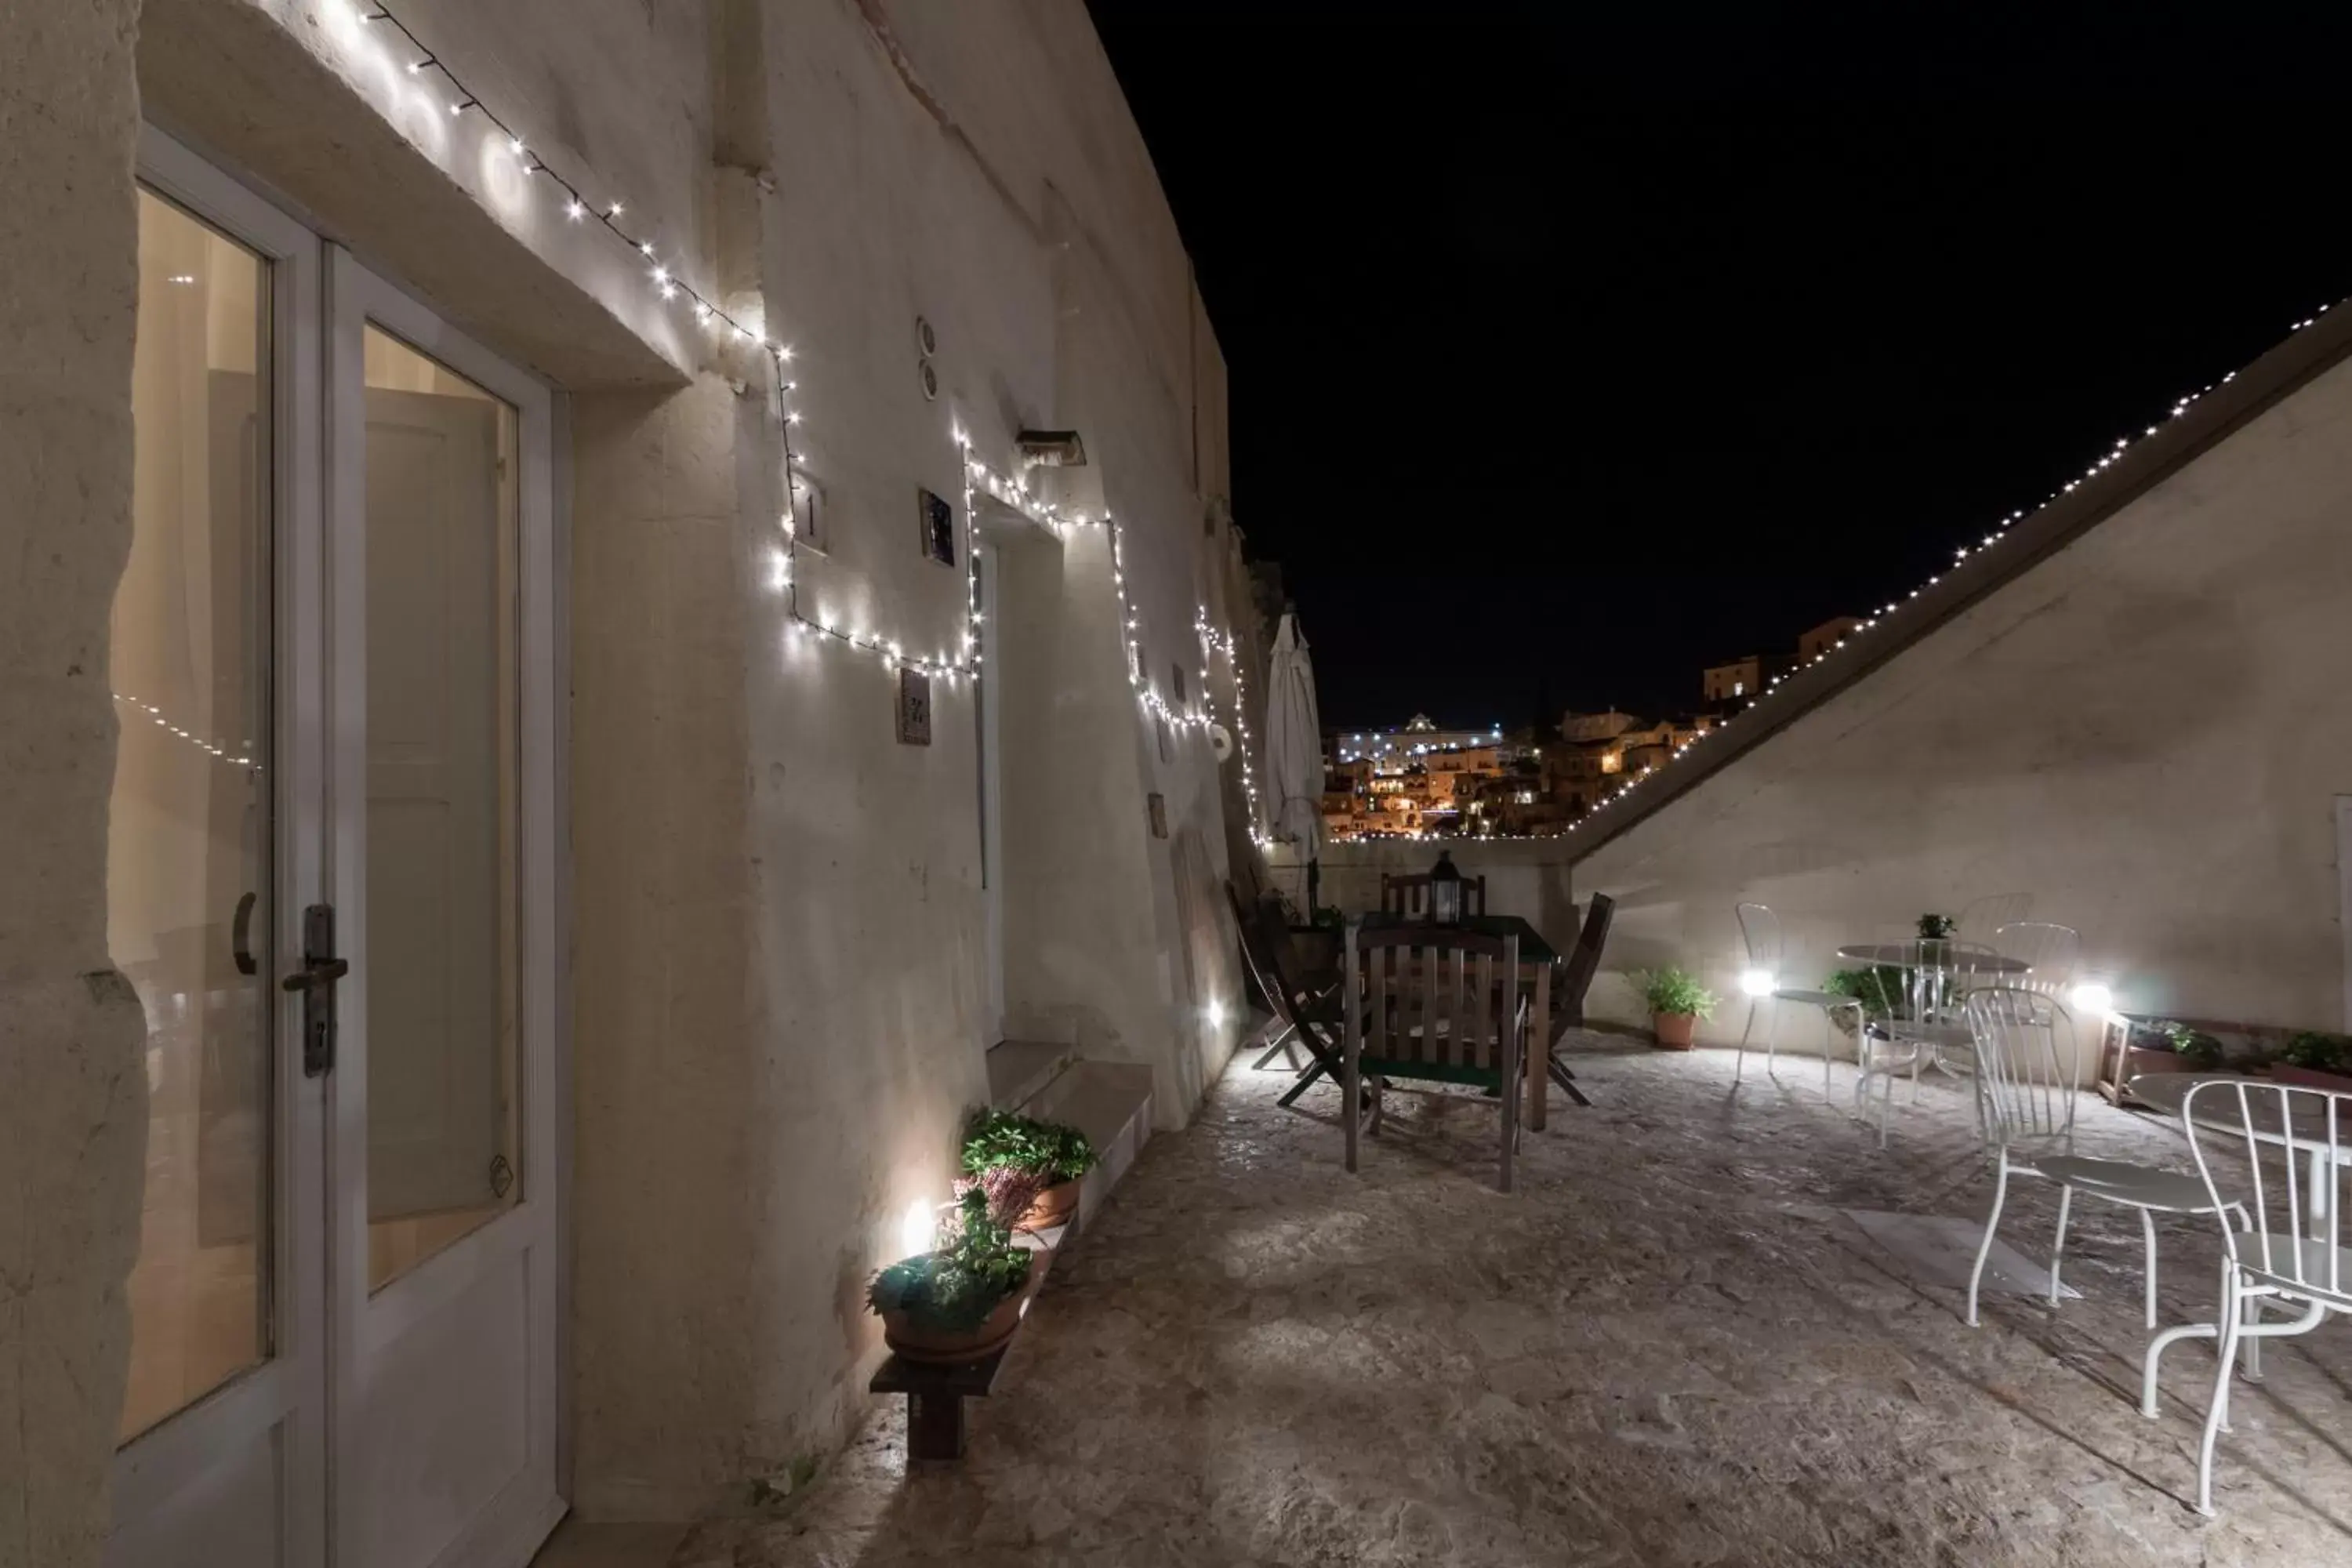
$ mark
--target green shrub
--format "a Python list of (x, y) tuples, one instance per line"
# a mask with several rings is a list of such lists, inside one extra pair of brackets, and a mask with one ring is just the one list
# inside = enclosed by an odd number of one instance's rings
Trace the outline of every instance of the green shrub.
[(1097, 1163), (1098, 1156), (1083, 1132), (1064, 1124), (1047, 1122), (1005, 1111), (977, 1112), (968, 1127), (962, 1152), (963, 1170), (977, 1176), (993, 1168), (1007, 1166), (1042, 1175), (1049, 1184), (1077, 1179)]
[(1958, 922), (1954, 917), (1932, 912), (1921, 914), (1916, 922), (1917, 934), (1921, 940), (1942, 940), (1951, 938), (1957, 931)]
[(1660, 970), (1633, 975), (1653, 1014), (1691, 1014), (1703, 1020), (1712, 1020), (1717, 1005), (1717, 997), (1700, 984), (1695, 975), (1677, 966), (1669, 965)]
[(2310, 1070), (2352, 1075), (2352, 1037), (2306, 1030), (2294, 1036), (2277, 1052), (2276, 1060)]
[(2165, 1049), (2178, 1055), (2184, 1067), (2193, 1071), (2210, 1071), (2222, 1065), (2223, 1049), (2220, 1040), (2180, 1022), (2160, 1019), (2133, 1026), (2137, 1044), (2145, 1048)]
[(998, 1306), (1025, 1285), (1030, 1268), (1030, 1253), (1013, 1243), (1012, 1231), (990, 1217), (987, 1194), (976, 1186), (963, 1195), (944, 1244), (936, 1250), (900, 1260), (878, 1271), (868, 1284), (867, 1309), (878, 1315), (888, 1310), (903, 1310), (916, 1326), (936, 1332), (961, 1332), (979, 1326)]
[(1908, 990), (1904, 971), (1893, 965), (1879, 965), (1832, 973), (1823, 983), (1822, 989), (1830, 994), (1854, 998), (1863, 1003), (1866, 1011), (1880, 1016), (1900, 1018), (1907, 1015)]

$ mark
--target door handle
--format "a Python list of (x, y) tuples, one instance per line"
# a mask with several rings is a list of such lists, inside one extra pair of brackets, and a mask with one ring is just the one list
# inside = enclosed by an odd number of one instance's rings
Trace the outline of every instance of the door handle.
[(281, 981), (284, 991), (302, 995), (302, 1064), (305, 1077), (320, 1077), (332, 1068), (336, 1037), (335, 985), (351, 972), (349, 962), (334, 955), (333, 906), (316, 903), (306, 908), (304, 919), (304, 966)]
[(308, 961), (303, 969), (285, 977), (282, 983), (283, 989), (289, 993), (309, 993), (322, 987), (328, 987), (349, 973), (350, 965), (347, 961), (337, 958)]
[(234, 911), (232, 939), (233, 957), (237, 972), (247, 976), (257, 974), (258, 965), (249, 948), (250, 920), (257, 897), (256, 892), (248, 890), (240, 897)]

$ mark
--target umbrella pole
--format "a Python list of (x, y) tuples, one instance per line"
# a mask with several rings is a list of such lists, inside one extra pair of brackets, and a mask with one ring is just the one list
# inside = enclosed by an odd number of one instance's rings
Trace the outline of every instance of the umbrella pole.
[(1317, 910), (1320, 908), (1319, 892), (1319, 858), (1311, 857), (1307, 864), (1307, 909), (1305, 912), (1307, 924), (1315, 924)]

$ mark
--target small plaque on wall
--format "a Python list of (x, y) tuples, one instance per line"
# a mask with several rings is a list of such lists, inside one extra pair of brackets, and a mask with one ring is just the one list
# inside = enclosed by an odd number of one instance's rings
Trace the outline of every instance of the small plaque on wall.
[(1163, 794), (1152, 793), (1148, 795), (1148, 806), (1150, 829), (1153, 837), (1165, 840), (1169, 836), (1165, 798)]
[(927, 489), (919, 489), (919, 543), (925, 556), (951, 567), (956, 562), (955, 511), (949, 502)]
[(931, 742), (931, 705), (929, 679), (927, 674), (913, 668), (900, 667), (897, 706), (898, 739), (903, 743), (929, 746)]

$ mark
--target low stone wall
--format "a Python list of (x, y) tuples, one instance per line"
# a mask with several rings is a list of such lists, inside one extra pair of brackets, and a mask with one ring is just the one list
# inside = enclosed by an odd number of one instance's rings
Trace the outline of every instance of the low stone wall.
[[(1560, 839), (1454, 839), (1441, 840), (1384, 839), (1327, 845), (1319, 857), (1320, 902), (1353, 915), (1379, 908), (1381, 876), (1427, 872), (1444, 849), (1466, 878), (1486, 877), (1487, 910), (1525, 917), (1551, 945), (1564, 953), (1574, 942), (1579, 913), (1573, 900), (1567, 841)], [(1304, 864), (1288, 845), (1276, 845), (1267, 856), (1276, 886), (1306, 912)]]

